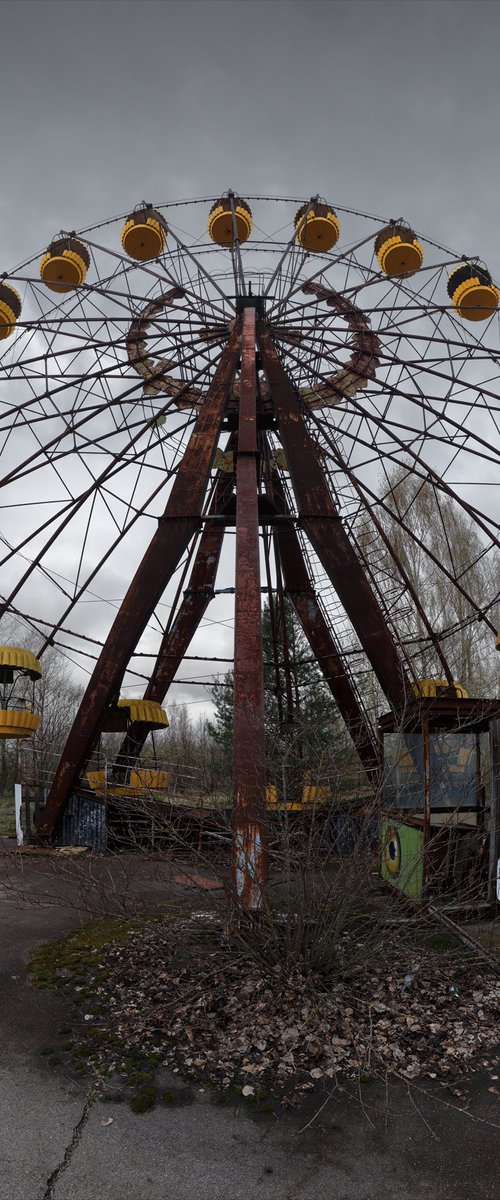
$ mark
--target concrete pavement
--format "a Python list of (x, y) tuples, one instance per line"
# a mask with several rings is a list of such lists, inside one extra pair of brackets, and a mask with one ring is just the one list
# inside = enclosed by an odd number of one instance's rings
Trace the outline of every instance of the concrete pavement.
[[(285, 1112), (256, 1117), (242, 1104), (218, 1107), (210, 1092), (184, 1086), (182, 1104), (163, 1105), (136, 1116), (125, 1102), (89, 1096), (89, 1082), (75, 1077), (59, 1058), (58, 1047), (68, 1016), (61, 993), (32, 989), (25, 973), (26, 962), (37, 945), (78, 926), (80, 915), (72, 905), (42, 908), (32, 906), (36, 896), (44, 891), (42, 866), (24, 867), (24, 891), (1, 893), (2, 859), (0, 855), (0, 1009), (2, 1025), (0, 1048), (0, 1197), (10, 1200), (193, 1200), (296, 1200), (443, 1200), (499, 1200), (500, 1102), (488, 1089), (488, 1080), (476, 1080), (468, 1116), (417, 1093), (410, 1099), (403, 1090), (389, 1091), (387, 1107), (385, 1094), (373, 1084), (363, 1087), (364, 1112), (357, 1097), (333, 1096), (308, 1130), (300, 1131), (326, 1098), (317, 1094), (299, 1117)], [(145, 881), (149, 898), (151, 881)]]

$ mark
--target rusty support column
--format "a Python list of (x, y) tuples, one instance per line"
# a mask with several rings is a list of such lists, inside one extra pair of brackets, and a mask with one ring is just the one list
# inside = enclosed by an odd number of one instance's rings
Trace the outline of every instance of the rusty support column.
[(131, 656), (183, 553), (199, 526), (209, 476), (222, 423), (240, 352), (241, 321), (237, 320), (203, 402), (157, 530), (138, 568), (102, 649), (65, 747), (40, 821), (39, 835), (43, 840), (51, 837), (55, 827), (90, 756), (108, 706), (117, 698), (124, 672)]
[[(348, 676), (345, 665), (338, 651), (315, 594), (304, 559), (299, 540), (291, 518), (289, 523), (281, 521), (277, 523), (277, 537), (286, 591), (288, 595), (320, 669), (329, 687), (368, 777), (375, 788), (380, 785), (381, 771), (380, 752), (376, 738)], [(291, 516), (281, 481), (275, 472), (267, 483), (268, 494), (281, 514)]]
[(279, 429), (297, 502), (300, 523), (330, 579), (392, 708), (401, 715), (411, 694), (411, 684), (386, 624), (385, 619), (346, 532), (326, 481), (316, 446), (307, 429), (295, 390), (283, 366), (267, 328), (259, 320), (257, 335), (263, 366), (268, 379)]
[(267, 493), (281, 515), (290, 517), (290, 522), (278, 521), (276, 533), (281, 560), (285, 587), (299, 619), (315, 658), (335, 701), (366, 772), (374, 787), (379, 787), (381, 769), (380, 752), (378, 741), (351, 683), (347, 670), (318, 603), (297, 536), (281, 480), (276, 472), (266, 480)]
[(256, 367), (255, 344), (255, 309), (247, 306), (243, 313), (243, 331), (236, 480), (236, 550), (233, 751), (234, 824), (233, 841), (233, 886), (235, 895), (243, 907), (254, 914), (263, 908), (268, 881), (268, 848), (267, 844), (264, 697), (259, 542), (259, 525), (257, 475)]

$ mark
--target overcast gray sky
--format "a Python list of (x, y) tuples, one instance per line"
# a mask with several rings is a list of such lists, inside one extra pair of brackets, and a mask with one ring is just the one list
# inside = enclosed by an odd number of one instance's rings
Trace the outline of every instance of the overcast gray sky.
[(9, 266), (43, 244), (59, 228), (73, 228), (126, 209), (143, 197), (157, 201), (212, 193), (231, 185), (244, 191), (307, 195), (318, 190), (334, 201), (369, 211), (407, 216), (420, 230), (456, 248), (498, 259), (500, 5), (479, 0), (367, 0), (270, 0), (186, 0), (170, 2), (107, 0), (10, 0), (1, 4), (0, 84), (2, 93), (0, 257)]
[(483, 256), (496, 278), (500, 275), (499, 188), (499, 85), (500, 4), (481, 0), (302, 0), (151, 0), (7, 0), (0, 2), (0, 85), (2, 100), (0, 219), (0, 272), (45, 246), (59, 228), (77, 228), (130, 209), (142, 198), (158, 203), (221, 192), (231, 185), (243, 194), (325, 195), (331, 203), (409, 219), (418, 230), (458, 251)]

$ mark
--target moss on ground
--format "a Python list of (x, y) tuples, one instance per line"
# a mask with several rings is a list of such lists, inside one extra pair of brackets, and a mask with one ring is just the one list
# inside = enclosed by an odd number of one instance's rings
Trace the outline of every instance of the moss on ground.
[(133, 1112), (138, 1113), (144, 1113), (154, 1105), (157, 1099), (159, 1090), (155, 1084), (141, 1089), (132, 1099), (130, 1105)]
[(86, 976), (89, 967), (96, 967), (96, 951), (112, 942), (123, 942), (137, 923), (114, 917), (92, 922), (81, 929), (53, 942), (45, 944), (37, 950), (28, 965), (32, 985), (39, 988), (57, 988), (62, 981), (67, 980), (77, 983)]
[[(61, 1041), (59, 1049), (71, 1063), (73, 1072), (79, 1076), (90, 1073), (103, 1079), (110, 1073), (106, 1060), (108, 1050), (117, 1063), (125, 1094), (120, 1089), (120, 1099), (129, 1099), (132, 1112), (145, 1113), (160, 1099), (160, 1091), (154, 1081), (154, 1073), (162, 1060), (162, 1053), (151, 1049), (145, 1056), (130, 1054), (119, 1036), (109, 1027), (96, 1028), (91, 1020), (86, 1025), (77, 1009), (84, 1004), (84, 1011), (97, 1018), (102, 1014), (95, 993), (103, 969), (98, 951), (112, 943), (124, 943), (130, 933), (141, 927), (145, 920), (163, 919), (157, 913), (150, 917), (128, 920), (117, 917), (106, 918), (90, 922), (79, 930), (40, 947), (27, 965), (33, 987), (48, 989), (67, 988), (75, 1007), (73, 1024), (62, 1025), (59, 1030)], [(52, 1065), (61, 1062), (54, 1047), (44, 1051)], [(175, 1093), (165, 1092), (161, 1098), (165, 1104), (178, 1102)], [(90, 987), (84, 987), (88, 978)], [(177, 912), (168, 915), (178, 916)]]

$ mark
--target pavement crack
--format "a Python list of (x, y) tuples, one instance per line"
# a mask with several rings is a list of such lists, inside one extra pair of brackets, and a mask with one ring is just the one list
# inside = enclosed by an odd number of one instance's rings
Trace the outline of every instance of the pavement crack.
[(96, 1089), (92, 1089), (88, 1094), (85, 1101), (82, 1113), (76, 1125), (75, 1125), (71, 1139), (66, 1148), (63, 1157), (49, 1177), (41, 1200), (52, 1200), (55, 1187), (60, 1177), (70, 1165), (73, 1155), (80, 1141), (83, 1130), (89, 1118), (92, 1109), (98, 1097), (99, 1093)]

